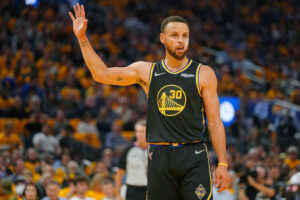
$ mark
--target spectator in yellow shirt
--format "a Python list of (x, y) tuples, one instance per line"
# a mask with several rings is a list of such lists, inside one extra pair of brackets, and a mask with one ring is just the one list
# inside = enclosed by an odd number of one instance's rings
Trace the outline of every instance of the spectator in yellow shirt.
[(285, 164), (289, 166), (290, 169), (294, 169), (299, 165), (300, 167), (300, 160), (298, 159), (297, 158), (298, 152), (298, 148), (295, 146), (290, 146), (287, 151), (288, 155), (288, 156), (285, 161)]
[(23, 147), (23, 145), (20, 139), (17, 134), (13, 133), (13, 131), (14, 125), (12, 121), (6, 121), (4, 127), (4, 132), (0, 133), (0, 146), (4, 145), (8, 145), (9, 149), (9, 150), (11, 153), (15, 151), (15, 150), (19, 150), (22, 151)]

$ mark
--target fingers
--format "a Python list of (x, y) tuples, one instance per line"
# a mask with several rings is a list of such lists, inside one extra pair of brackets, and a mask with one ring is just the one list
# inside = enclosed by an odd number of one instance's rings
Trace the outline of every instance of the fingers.
[(74, 16), (70, 11), (69, 14), (72, 20), (74, 20), (79, 17), (81, 17), (85, 18), (85, 10), (83, 5), (79, 5), (77, 2), (77, 4), (73, 6), (74, 12), (75, 14), (75, 18)]
[(75, 19), (72, 13), (69, 11), (68, 13), (72, 21), (76, 20)]
[(215, 185), (218, 189), (220, 186), (220, 176), (216, 174), (215, 177)]
[(76, 19), (77, 17), (78, 19), (78, 14), (77, 7), (74, 5), (73, 7)]
[(222, 192), (223, 191), (229, 187), (229, 181), (230, 181), (229, 177), (222, 177), (221, 179), (220, 177), (220, 182), (219, 187), (216, 188), (220, 188), (218, 190), (218, 192)]
[(78, 15), (78, 17), (81, 17), (81, 9), (79, 4), (77, 2), (76, 6)]
[(85, 10), (83, 5), (81, 5), (81, 17), (85, 18)]

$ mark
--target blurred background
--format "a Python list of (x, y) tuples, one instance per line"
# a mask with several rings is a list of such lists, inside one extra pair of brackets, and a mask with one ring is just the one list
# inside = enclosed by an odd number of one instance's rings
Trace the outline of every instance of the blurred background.
[[(269, 199), (299, 199), (300, 169), (299, 149), (300, 143), (300, 1), (296, 0), (251, 1), (241, 0), (175, 0), (171, 1), (163, 0), (91, 0), (87, 1), (65, 0), (0, 0), (0, 177), (1, 181), (0, 198), (8, 199), (12, 196), (21, 199), (23, 190), (15, 188), (19, 185), (33, 182), (37, 186), (39, 199), (46, 195), (45, 186), (54, 179), (60, 185), (60, 197), (69, 198), (74, 194), (74, 182), (79, 174), (90, 178), (90, 197), (100, 199), (106, 195), (107, 191), (92, 185), (114, 182), (114, 175), (119, 157), (125, 147), (134, 140), (134, 125), (136, 121), (146, 117), (147, 99), (142, 89), (136, 85), (126, 87), (110, 86), (94, 82), (84, 63), (79, 46), (72, 30), (72, 23), (67, 13), (76, 2), (85, 6), (88, 23), (88, 36), (94, 48), (108, 66), (125, 66), (138, 60), (155, 61), (164, 58), (164, 48), (159, 39), (161, 20), (170, 15), (179, 15), (187, 19), (190, 25), (190, 49), (187, 56), (213, 68), (219, 81), (218, 90), (221, 106), (221, 115), (226, 131), (229, 168), (232, 180), (231, 188), (227, 191), (230, 196), (222, 199), (238, 199), (239, 192), (249, 185), (248, 176), (259, 178), (250, 171), (262, 166), (265, 174), (261, 183), (275, 190), (276, 194)], [(210, 148), (210, 158), (213, 170), (217, 163), (215, 152)], [(255, 199), (268, 199), (257, 194)], [(110, 139), (117, 138), (119, 142)]]

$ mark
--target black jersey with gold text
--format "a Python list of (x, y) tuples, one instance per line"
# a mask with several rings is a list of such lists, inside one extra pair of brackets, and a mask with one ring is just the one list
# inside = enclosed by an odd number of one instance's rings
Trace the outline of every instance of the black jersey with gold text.
[(202, 98), (200, 95), (199, 84), (199, 73), (201, 66), (201, 64), (190, 59), (185, 67), (176, 72), (170, 71), (165, 64), (164, 60), (154, 63), (150, 72), (148, 99), (147, 122), (147, 141), (151, 143), (167, 142), (182, 143), (190, 143), (194, 141), (200, 141), (204, 139), (205, 120), (204, 115), (204, 107)]

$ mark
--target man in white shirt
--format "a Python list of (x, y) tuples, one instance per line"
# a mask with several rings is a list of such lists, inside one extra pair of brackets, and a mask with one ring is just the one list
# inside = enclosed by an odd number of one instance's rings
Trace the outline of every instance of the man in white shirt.
[(51, 127), (48, 124), (44, 124), (42, 128), (42, 132), (35, 134), (35, 136), (33, 138), (33, 142), (35, 149), (39, 152), (49, 152), (55, 154), (56, 150), (56, 149), (58, 146), (58, 141), (53, 135), (53, 131)]
[(92, 198), (86, 196), (85, 193), (87, 192), (88, 188), (88, 179), (84, 176), (80, 176), (79, 174), (79, 176), (75, 178), (75, 187), (76, 195), (69, 200), (96, 200)]

